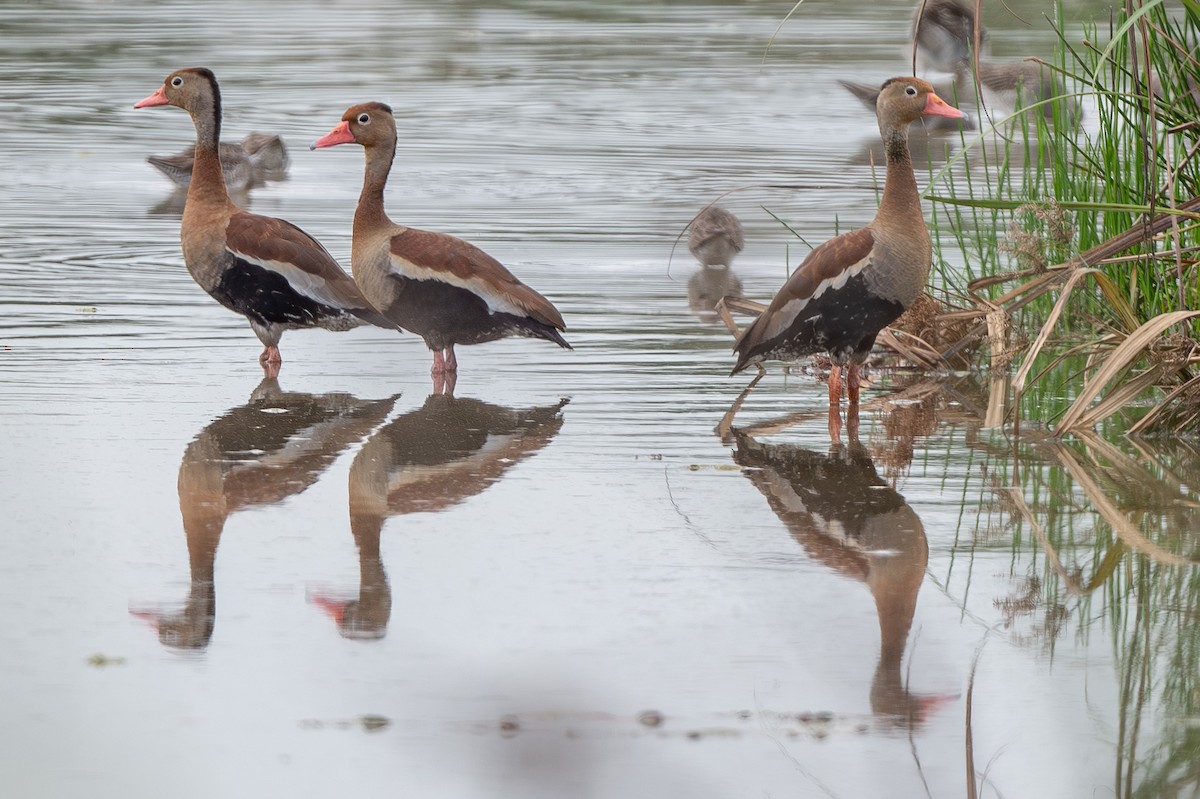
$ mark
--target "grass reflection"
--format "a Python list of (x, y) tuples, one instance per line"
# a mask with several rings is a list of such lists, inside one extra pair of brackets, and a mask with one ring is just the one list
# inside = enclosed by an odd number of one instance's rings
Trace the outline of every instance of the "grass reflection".
[(1200, 635), (1196, 623), (1200, 610), (1200, 456), (1194, 441), (1175, 439), (1155, 448), (1142, 441), (1115, 443), (1085, 434), (1068, 443), (1032, 443), (1022, 446), (1018, 458), (988, 450), (986, 511), (980, 514), (974, 538), (976, 547), (1012, 545), (1014, 570), (1022, 570), (1015, 593), (995, 599), (1003, 630), (1015, 631), (1024, 616), (1028, 619), (1027, 634), (1010, 633), (1012, 642), (1054, 654), (1055, 644), (1072, 630), (1084, 645), (1097, 630), (1112, 640), (1119, 703), (1114, 740), (1114, 795), (1122, 797), (1200, 796)]

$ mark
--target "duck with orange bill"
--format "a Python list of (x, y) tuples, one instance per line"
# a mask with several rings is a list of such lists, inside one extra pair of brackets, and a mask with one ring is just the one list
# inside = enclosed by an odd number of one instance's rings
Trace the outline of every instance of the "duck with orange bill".
[(393, 222), (384, 211), (383, 196), (396, 151), (397, 129), (392, 109), (384, 103), (372, 102), (350, 107), (333, 130), (313, 143), (312, 149), (343, 144), (360, 144), (365, 150), (364, 182), (354, 215), (351, 264), (355, 279), (368, 299), (393, 323), (422, 337), (433, 354), (433, 376), (457, 373), (456, 345), (480, 344), (511, 336), (540, 338), (571, 350), (560, 332), (566, 329), (561, 314), (550, 301), (515, 277), (504, 265), (478, 247), (452, 235), (415, 229)]
[(833, 363), (828, 383), (830, 405), (840, 404), (844, 370), (849, 403), (858, 404), (862, 368), (880, 331), (898, 318), (924, 289), (931, 264), (932, 252), (907, 142), (908, 126), (923, 116), (959, 117), (963, 113), (943, 101), (926, 81), (903, 76), (884, 82), (877, 102), (877, 118), (887, 157), (885, 186), (877, 214), (867, 226), (836, 237), (813, 249), (775, 296), (766, 310), (741, 333), (734, 346), (737, 356), (732, 375), (768, 360), (788, 361), (823, 352), (828, 353)]
[(282, 362), (278, 343), (285, 330), (316, 327), (338, 332), (370, 323), (395, 330), (395, 325), (379, 314), (329, 252), (314, 238), (285, 220), (245, 212), (230, 200), (218, 154), (222, 112), (220, 91), (214, 74), (206, 68), (184, 68), (169, 74), (157, 91), (135, 104), (135, 108), (173, 105), (188, 112), (197, 130), (193, 169), (183, 213), (180, 236), (185, 264), (194, 280), (219, 303), (245, 317), (265, 348), (258, 360), (274, 367)]

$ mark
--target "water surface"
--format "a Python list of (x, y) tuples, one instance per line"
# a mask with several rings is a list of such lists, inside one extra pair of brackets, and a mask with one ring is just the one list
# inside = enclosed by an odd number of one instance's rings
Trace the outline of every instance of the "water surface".
[[(747, 296), (766, 300), (806, 248), (767, 213), (779, 214), (813, 243), (870, 218), (876, 199), (861, 153), (877, 136), (874, 121), (834, 82), (904, 73), (905, 5), (807, 3), (765, 51), (786, 6), (724, 3), (304, 3), (74, 4), (2, 8), (0, 295), (0, 502), (5, 516), (0, 542), (0, 782), (9, 796), (304, 796), (397, 791), (442, 797), (960, 796), (969, 751), (992, 796), (1194, 795), (1196, 790), (1196, 451), (1184, 442), (1163, 451), (1122, 441), (1023, 444), (1017, 471), (1004, 431), (984, 428), (989, 388), (972, 380), (884, 374), (862, 410), (858, 439), (829, 444), (823, 384), (808, 372), (772, 373), (743, 400), (725, 437), (717, 433), (747, 380), (728, 378), (731, 338), (696, 301), (705, 279), (675, 239), (698, 208), (737, 187), (790, 183), (823, 189), (744, 189), (721, 200), (746, 224), (748, 243), (733, 272)], [(293, 154), (288, 179), (254, 189), (249, 207), (303, 225), (345, 262), (362, 158), (353, 147), (307, 152), (352, 103), (378, 98), (397, 108), (401, 145), (387, 201), (396, 220), (464, 236), (494, 254), (563, 310), (574, 352), (517, 339), (463, 350), (455, 398), (433, 395), (422, 343), (380, 330), (288, 332), (281, 375), (263, 378), (250, 330), (191, 283), (178, 252), (178, 203), (144, 156), (182, 150), (194, 134), (178, 109), (132, 109), (172, 68), (210, 65), (223, 83), (228, 140), (258, 130), (283, 135)], [(993, 48), (1005, 57), (1052, 45), (1037, 4), (1022, 3), (1031, 27), (997, 14)], [(1107, 12), (1092, 2), (1071, 9), (1072, 21)]]

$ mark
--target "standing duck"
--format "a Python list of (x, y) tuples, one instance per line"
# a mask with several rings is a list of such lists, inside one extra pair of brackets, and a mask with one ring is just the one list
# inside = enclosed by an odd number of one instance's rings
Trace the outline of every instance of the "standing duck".
[(931, 263), (931, 247), (907, 143), (908, 126), (924, 115), (959, 117), (962, 113), (942, 100), (926, 81), (903, 76), (883, 83), (877, 103), (877, 118), (887, 157), (886, 181), (878, 212), (867, 226), (836, 237), (815, 248), (774, 297), (766, 311), (746, 328), (733, 347), (738, 355), (732, 374), (768, 359), (788, 360), (827, 351), (834, 363), (829, 379), (830, 405), (841, 403), (841, 369), (848, 369), (847, 387), (850, 404), (859, 402), (860, 366), (865, 361), (880, 330), (899, 317), (923, 290)]
[(170, 73), (156, 92), (135, 104), (134, 108), (173, 105), (190, 113), (197, 135), (193, 170), (182, 220), (181, 243), (188, 271), (200, 286), (222, 305), (245, 316), (264, 347), (259, 360), (270, 365), (282, 363), (278, 344), (284, 330), (317, 327), (340, 332), (369, 322), (395, 330), (395, 326), (375, 311), (346, 272), (317, 240), (285, 220), (248, 213), (230, 201), (218, 154), (221, 114), (220, 92), (214, 74), (206, 68), (187, 68)]
[(477, 344), (511, 336), (538, 337), (570, 349), (558, 331), (566, 330), (562, 317), (551, 302), (519, 280), (498, 261), (474, 245), (450, 235), (411, 228), (394, 223), (384, 211), (383, 195), (396, 150), (397, 133), (392, 109), (384, 103), (372, 102), (351, 106), (334, 129), (311, 145), (312, 149), (352, 143), (365, 147), (365, 175), (353, 222), (352, 271), (364, 294), (386, 317), (400, 327), (421, 336), (433, 354), (432, 374), (436, 377), (457, 371), (455, 344)]

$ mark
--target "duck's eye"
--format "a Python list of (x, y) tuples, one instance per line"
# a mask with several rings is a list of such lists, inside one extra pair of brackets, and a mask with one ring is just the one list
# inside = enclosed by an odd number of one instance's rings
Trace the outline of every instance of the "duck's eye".
[(361, 113), (357, 119), (358, 123), (364, 125), (370, 123), (370, 116), (366, 113)]
[(911, 96), (915, 96), (919, 93), (916, 87), (909, 85), (905, 90), (907, 95)]
[(184, 81), (181, 76), (175, 76), (171, 81), (171, 86), (178, 88), (183, 85)]

